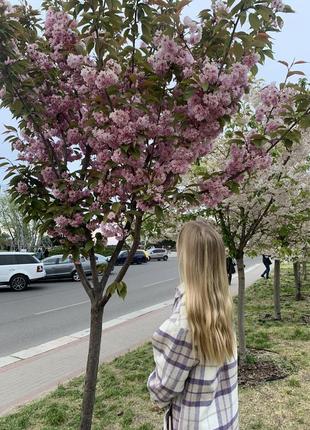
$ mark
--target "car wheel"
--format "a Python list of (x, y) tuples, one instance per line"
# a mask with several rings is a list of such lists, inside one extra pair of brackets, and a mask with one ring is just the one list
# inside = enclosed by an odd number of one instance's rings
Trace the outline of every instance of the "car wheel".
[(166, 254), (163, 258), (164, 261), (167, 261), (168, 260), (168, 256)]
[(79, 275), (78, 275), (77, 271), (74, 271), (72, 274), (72, 279), (77, 282), (80, 281)]
[(22, 291), (26, 289), (28, 285), (28, 277), (22, 274), (17, 274), (12, 277), (10, 281), (10, 288), (14, 291)]

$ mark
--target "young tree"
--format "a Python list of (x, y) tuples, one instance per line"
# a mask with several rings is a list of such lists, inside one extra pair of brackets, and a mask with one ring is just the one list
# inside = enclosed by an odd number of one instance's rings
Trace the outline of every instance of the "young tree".
[[(226, 130), (226, 138), (220, 139), (215, 146), (212, 156), (193, 171), (197, 182), (201, 176), (209, 178), (225, 164), (227, 153), (235, 152), (235, 165), (239, 163), (244, 166), (248, 165), (248, 174), (241, 184), (236, 184), (236, 194), (230, 194), (228, 188), (214, 179), (213, 186), (217, 193), (208, 193), (201, 197), (206, 204), (205, 209), (201, 208), (200, 215), (213, 216), (220, 227), (226, 244), (232, 256), (236, 258), (238, 273), (238, 316), (239, 354), (242, 360), (246, 354), (245, 327), (244, 323), (245, 291), (244, 254), (253, 248), (265, 233), (275, 228), (275, 219), (276, 215), (283, 217), (292, 212), (295, 203), (297, 192), (301, 205), (304, 197), (303, 183), (306, 187), (309, 181), (306, 158), (309, 153), (309, 143), (307, 139), (302, 139), (301, 134), (297, 127), (299, 123), (304, 123), (304, 116), (298, 121), (288, 119), (285, 115), (290, 115), (295, 108), (292, 102), (292, 95), (296, 90), (295, 86), (285, 86), (280, 89), (274, 87), (267, 87), (258, 93), (257, 108), (253, 112), (253, 96), (249, 103), (245, 103), (232, 128)], [(256, 145), (253, 155), (257, 157), (265, 168), (263, 173), (251, 172), (251, 159), (247, 154), (244, 158), (242, 146), (245, 141), (249, 146), (257, 139), (260, 143), (260, 150)], [(283, 129), (283, 125), (287, 120), (290, 125), (288, 132)], [(211, 191), (209, 180), (208, 186), (200, 185), (203, 190)], [(275, 147), (274, 142), (280, 143)], [(265, 149), (260, 153), (261, 148)]]
[(17, 207), (15, 203), (11, 201), (10, 196), (6, 195), (2, 195), (0, 198), (0, 230), (8, 235), (11, 249), (16, 250), (26, 249), (29, 251), (34, 251), (39, 244), (40, 240), (39, 227), (39, 223), (36, 221), (25, 222), (25, 217)]
[(263, 222), (259, 230), (259, 236), (254, 238), (250, 243), (250, 249), (257, 253), (266, 253), (266, 249), (275, 256), (274, 277), (274, 305), (275, 319), (281, 319), (280, 292), (280, 260), (287, 259), (294, 261), (294, 266), (296, 293), (296, 300), (301, 300), (301, 284), (300, 261), (307, 258), (310, 236), (309, 231), (310, 203), (310, 178), (309, 174), (310, 160), (309, 156), (310, 152), (310, 143), (309, 132), (304, 132), (301, 137), (301, 141), (297, 148), (295, 148), (294, 155), (288, 159), (282, 176), (281, 189), (275, 202), (276, 206), (276, 210), (271, 211)]
[[(309, 206), (310, 192), (310, 179), (308, 174), (305, 181), (300, 189), (299, 193), (292, 198), (292, 189), (296, 190), (296, 186), (286, 188), (286, 206), (286, 213), (278, 214), (271, 214), (268, 218), (268, 222), (261, 231), (260, 242), (253, 245), (254, 251), (269, 249), (275, 257), (274, 280), (274, 299), (275, 319), (281, 319), (280, 292), (281, 283), (280, 282), (280, 261), (285, 259), (293, 262), (295, 285), (295, 300), (302, 300), (302, 295), (301, 290), (302, 284), (301, 261), (306, 261), (308, 257), (308, 252), (310, 240), (310, 210)], [(307, 168), (309, 168), (309, 163), (306, 162)]]
[[(269, 31), (278, 31), (283, 23), (277, 12), (292, 10), (280, 1), (250, 0), (215, 2), (214, 7), (201, 12), (198, 23), (186, 17), (182, 23), (180, 16), (188, 1), (148, 0), (45, 1), (46, 20), (42, 29), (38, 13), (27, 6), (11, 7), (0, 0), (0, 77), (2, 105), (8, 107), (19, 121), (19, 132), (9, 126), (7, 139), (19, 153), (19, 165), (9, 168), (12, 197), (29, 219), (41, 220), (43, 231), (61, 239), (68, 253), (72, 253), (83, 286), (91, 301), (90, 338), (80, 429), (91, 429), (101, 338), (101, 330), (104, 308), (115, 291), (123, 298), (127, 293), (123, 279), (139, 241), (144, 212), (161, 212), (161, 207), (178, 194), (178, 181), (192, 163), (211, 152), (212, 142), (239, 109), (239, 101), (248, 87), (248, 73), (256, 71), (256, 62), (272, 55)], [(116, 236), (119, 241), (103, 276), (99, 280), (95, 256), (110, 236)], [(232, 162), (211, 179), (229, 187), (229, 180), (239, 181), (244, 167), (238, 164), (232, 169), (237, 154), (233, 152), (227, 156)], [(127, 260), (110, 286), (108, 280), (113, 266), (127, 238), (132, 240)], [(79, 258), (80, 254), (89, 256), (92, 269), (92, 282), (85, 277)], [(253, 155), (254, 148), (245, 146), (253, 169), (262, 167)], [(100, 232), (93, 241), (92, 233), (99, 228)], [(210, 189), (208, 193), (215, 195), (218, 191)]]
[[(234, 237), (233, 251), (236, 255), (239, 275), (241, 274), (241, 283), (239, 279), (239, 287), (243, 290), (242, 282), (244, 269), (243, 256), (246, 251), (269, 253), (277, 256), (275, 263), (274, 294), (275, 317), (281, 320), (280, 305), (280, 259), (283, 253), (276, 249), (275, 244), (276, 240), (283, 245), (285, 231), (286, 250), (290, 249), (290, 253), (294, 254), (294, 243), (290, 242), (288, 232), (297, 232), (301, 225), (297, 220), (305, 216), (305, 203), (309, 197), (309, 172), (300, 173), (296, 167), (299, 161), (297, 154), (288, 152), (284, 158), (273, 160), (273, 173), (262, 179), (257, 177), (252, 178), (252, 187), (248, 182), (241, 186), (241, 192), (245, 195), (241, 199), (235, 196), (235, 201), (230, 201), (228, 206), (223, 205), (217, 215), (217, 219), (229, 237), (229, 244)], [(239, 331), (240, 351), (245, 353), (245, 344), (242, 320), (244, 320), (244, 314), (241, 303), (239, 310)], [(298, 233), (295, 237), (295, 242), (303, 243), (303, 239)], [(290, 163), (284, 163), (290, 155)]]

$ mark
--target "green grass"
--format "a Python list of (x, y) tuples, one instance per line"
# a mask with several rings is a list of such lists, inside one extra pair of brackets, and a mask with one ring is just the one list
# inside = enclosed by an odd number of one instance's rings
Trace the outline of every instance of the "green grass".
[[(254, 387), (240, 388), (240, 396), (241, 430), (308, 430), (310, 411), (310, 350), (309, 327), (302, 322), (302, 317), (310, 313), (309, 281), (304, 287), (305, 300), (295, 303), (292, 273), (286, 269), (283, 273), (282, 303), (283, 321), (273, 321), (270, 316), (273, 312), (272, 305), (272, 281), (260, 280), (246, 292), (246, 327), (248, 347), (268, 349), (276, 353), (278, 363), (290, 375), (287, 379), (264, 384)], [(153, 368), (152, 347), (148, 344), (111, 362), (100, 367), (98, 381), (93, 430), (161, 430), (162, 416), (150, 403), (145, 381)], [(69, 384), (63, 385), (46, 397), (19, 409), (16, 413), (4, 418), (0, 418), (0, 430), (78, 430), (83, 383), (83, 378), (75, 378)], [(258, 358), (250, 351), (246, 359), (249, 364), (255, 364)]]
[(260, 280), (246, 292), (246, 326), (247, 344), (249, 348), (267, 349), (276, 353), (276, 361), (290, 376), (283, 380), (266, 383), (255, 387), (240, 388), (240, 413), (241, 419), (240, 428), (246, 430), (260, 429), (265, 430), (309, 430), (310, 402), (310, 385), (309, 381), (310, 369), (310, 327), (304, 323), (302, 317), (310, 314), (310, 280), (304, 282), (303, 289), (304, 300), (295, 302), (294, 279), (291, 268), (285, 267), (282, 271), (281, 299), (282, 321), (273, 321), (273, 308), (272, 304), (273, 292), (272, 280)]

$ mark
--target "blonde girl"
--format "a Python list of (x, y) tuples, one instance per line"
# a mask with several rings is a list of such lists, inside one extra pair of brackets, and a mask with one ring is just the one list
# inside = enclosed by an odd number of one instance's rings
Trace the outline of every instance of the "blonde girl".
[(148, 385), (152, 400), (160, 407), (167, 409), (165, 420), (165, 428), (170, 430), (238, 430), (238, 398), (236, 341), (233, 329), (233, 308), (227, 280), (225, 249), (222, 239), (215, 229), (206, 221), (191, 221), (184, 225), (179, 235), (177, 246), (181, 283), (178, 289), (171, 317), (163, 323), (153, 336), (153, 346), (156, 368), (149, 378)]

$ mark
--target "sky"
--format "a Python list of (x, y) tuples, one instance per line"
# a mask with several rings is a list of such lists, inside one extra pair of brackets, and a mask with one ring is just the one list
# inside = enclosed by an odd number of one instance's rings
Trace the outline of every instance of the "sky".
[[(295, 10), (295, 14), (284, 14), (285, 25), (281, 33), (274, 33), (273, 47), (275, 59), (274, 61), (268, 59), (265, 64), (260, 69), (258, 77), (263, 79), (267, 82), (282, 82), (286, 73), (286, 68), (277, 61), (284, 60), (290, 63), (295, 59), (307, 61), (309, 63), (302, 66), (299, 65), (299, 69), (303, 70), (309, 80), (310, 78), (310, 0), (285, 0), (286, 4), (288, 4)], [(2, 134), (4, 130), (4, 124), (15, 125), (13, 120), (8, 110), (0, 109), (0, 156), (14, 160), (14, 155), (11, 150), (9, 145), (3, 142), (4, 138)], [(187, 6), (185, 14), (192, 18), (196, 17), (200, 10), (204, 9), (210, 5), (211, 0), (192, 0), (191, 4)], [(41, 1), (37, 0), (27, 0), (35, 9), (40, 7)], [(1, 183), (3, 186), (3, 169), (0, 168), (0, 193), (1, 191)], [(13, 5), (16, 2), (12, 1)]]

